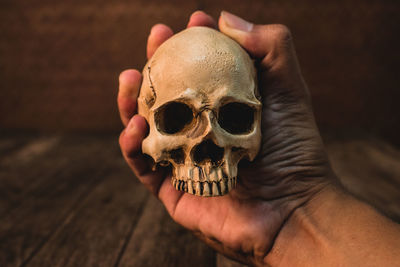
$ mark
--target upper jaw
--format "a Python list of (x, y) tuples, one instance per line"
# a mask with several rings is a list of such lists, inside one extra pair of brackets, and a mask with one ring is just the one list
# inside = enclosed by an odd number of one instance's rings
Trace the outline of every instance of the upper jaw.
[(226, 168), (226, 166), (213, 166), (208, 164), (203, 166), (175, 166), (173, 172), (172, 185), (178, 190), (199, 196), (221, 196), (226, 194), (236, 187), (237, 181), (236, 171), (231, 168)]
[(187, 193), (199, 196), (209, 197), (216, 196), (222, 196), (230, 192), (234, 188), (236, 187), (237, 181), (237, 177), (229, 177), (231, 178), (225, 177), (218, 181), (194, 181), (189, 179), (185, 181), (186, 180), (179, 179), (173, 176), (172, 180), (172, 184), (177, 190), (186, 192)]

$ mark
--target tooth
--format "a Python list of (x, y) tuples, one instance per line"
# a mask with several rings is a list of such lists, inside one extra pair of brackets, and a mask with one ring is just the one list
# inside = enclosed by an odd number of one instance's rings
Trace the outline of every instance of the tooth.
[(193, 172), (191, 168), (187, 168), (186, 174), (186, 178), (188, 178), (189, 179), (193, 177)]
[(219, 181), (223, 179), (223, 175), (222, 170), (223, 169), (219, 168), (217, 170), (217, 181)]
[(178, 181), (174, 178), (172, 178), (171, 182), (174, 188), (175, 187), (176, 189), (176, 181)]
[(210, 187), (210, 186), (208, 182), (204, 182), (203, 185), (203, 196), (211, 196)]
[(201, 181), (205, 181), (209, 180), (209, 169), (208, 171), (207, 166), (204, 166), (202, 171), (203, 177), (201, 178), (204, 178), (199, 180)]
[(217, 184), (218, 183), (214, 182), (212, 184), (212, 195), (215, 196), (219, 196), (220, 194), (219, 190), (218, 189)]
[(193, 180), (197, 182), (200, 181), (200, 168), (197, 168), (197, 167), (193, 169)]
[(219, 184), (221, 189), (221, 193), (222, 195), (226, 193), (226, 179), (224, 179), (220, 181)]
[(179, 186), (180, 191), (184, 191), (184, 181), (180, 181)]
[(231, 172), (231, 177), (235, 177), (236, 179), (237, 175), (237, 167), (233, 166)]
[(199, 175), (199, 181), (203, 181), (204, 177), (204, 168), (202, 167), (198, 167)]
[(229, 176), (230, 178), (230, 169), (229, 164), (227, 161), (226, 164), (223, 165), (223, 171), (224, 177), (228, 178)]
[(210, 181), (218, 181), (218, 179), (217, 170), (215, 169), (211, 169), (210, 174)]
[(195, 182), (195, 195), (201, 196), (200, 183), (201, 182)]
[(219, 195), (223, 195), (224, 193), (221, 189), (221, 182), (217, 182), (215, 183), (218, 191)]
[(228, 178), (228, 183), (227, 181), (228, 185), (228, 192), (230, 192), (232, 188), (232, 179), (230, 178)]
[(208, 175), (209, 174), (210, 174), (212, 170), (212, 167), (209, 163), (208, 165), (206, 165)]
[(194, 194), (193, 189), (193, 182), (190, 180), (189, 179), (187, 183), (188, 187), (188, 193), (193, 194)]

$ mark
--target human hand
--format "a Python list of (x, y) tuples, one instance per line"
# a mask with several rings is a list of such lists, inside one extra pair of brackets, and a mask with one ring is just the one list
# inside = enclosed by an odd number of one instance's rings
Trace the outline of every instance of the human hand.
[[(145, 157), (141, 153), (141, 143), (147, 133), (148, 127), (144, 118), (136, 114), (136, 100), (141, 82), (141, 74), (135, 70), (128, 70), (121, 74), (118, 101), (121, 118), (126, 128), (120, 136), (120, 146), (125, 159), (141, 182), (162, 201), (174, 220), (189, 229), (211, 246), (226, 255), (248, 264), (262, 265), (266, 263), (266, 257), (284, 224), (298, 208), (304, 205), (334, 180), (313, 115), (309, 93), (299, 68), (290, 32), (287, 28), (281, 25), (253, 25), (223, 11), (218, 23), (220, 31), (237, 41), (256, 61), (258, 70), (259, 88), (263, 102), (262, 125), (262, 145), (259, 154), (253, 163), (246, 162), (239, 165), (238, 182), (237, 188), (223, 197), (206, 198), (198, 197), (175, 190), (170, 181), (171, 176), (167, 169), (159, 169), (152, 171)], [(164, 25), (155, 25), (152, 30), (147, 43), (147, 55), (149, 59), (160, 44), (173, 35), (172, 30)], [(203, 26), (216, 27), (215, 21), (203, 12), (195, 12), (191, 17), (188, 26)]]

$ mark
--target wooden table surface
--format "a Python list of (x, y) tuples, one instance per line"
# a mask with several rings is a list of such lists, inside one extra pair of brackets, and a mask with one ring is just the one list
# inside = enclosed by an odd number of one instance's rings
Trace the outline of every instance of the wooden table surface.
[[(219, 255), (195, 238), (187, 231), (172, 221), (159, 201), (148, 193), (133, 175), (121, 157), (116, 135), (106, 135), (64, 136), (58, 135), (46, 136), (34, 134), (1, 134), (0, 139), (0, 266), (198, 266), (211, 266), (224, 267), (242, 266)], [(378, 139), (362, 137), (328, 138), (326, 144), (334, 169), (348, 190), (369, 203), (394, 220), (400, 223), (400, 150)]]

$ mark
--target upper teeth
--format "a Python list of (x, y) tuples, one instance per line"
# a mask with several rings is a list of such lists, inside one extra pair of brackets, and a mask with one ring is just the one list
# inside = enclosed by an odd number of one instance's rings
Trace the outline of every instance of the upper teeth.
[(230, 178), (224, 178), (219, 181), (202, 181), (204, 182), (188, 180), (184, 181), (173, 177), (172, 182), (173, 186), (178, 190), (186, 192), (192, 194), (200, 196), (221, 196), (227, 193), (232, 189), (236, 187), (237, 179), (236, 177)]

